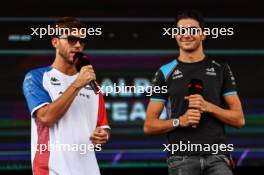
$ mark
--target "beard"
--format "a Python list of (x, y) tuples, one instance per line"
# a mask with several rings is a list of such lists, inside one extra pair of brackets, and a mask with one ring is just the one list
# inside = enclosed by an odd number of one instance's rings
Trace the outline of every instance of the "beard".
[(73, 64), (73, 60), (69, 60), (71, 59), (69, 58), (66, 51), (59, 50), (59, 54), (68, 64), (72, 65)]

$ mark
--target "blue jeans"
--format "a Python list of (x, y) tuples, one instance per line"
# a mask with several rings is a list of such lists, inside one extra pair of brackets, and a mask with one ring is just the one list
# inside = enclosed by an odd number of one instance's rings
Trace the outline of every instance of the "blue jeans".
[(233, 175), (230, 162), (228, 157), (225, 155), (205, 155), (203, 156), (170, 156), (167, 160), (168, 165), (169, 175)]

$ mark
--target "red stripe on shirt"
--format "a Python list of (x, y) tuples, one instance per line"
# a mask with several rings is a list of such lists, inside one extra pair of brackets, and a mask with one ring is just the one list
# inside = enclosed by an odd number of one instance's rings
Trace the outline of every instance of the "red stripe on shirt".
[[(37, 130), (38, 138), (37, 145), (38, 143), (37, 148), (33, 162), (33, 174), (36, 175), (49, 175), (49, 162), (50, 152), (48, 149), (48, 145), (50, 137), (49, 136), (49, 128), (46, 126), (45, 126), (36, 120)], [(47, 149), (46, 150), (41, 152), (40, 147), (41, 144), (43, 149), (45, 147), (42, 145), (45, 145)]]
[(97, 94), (99, 95), (99, 103), (98, 112), (98, 116), (97, 127), (99, 126), (103, 126), (107, 125), (108, 127), (108, 123), (106, 111), (104, 100), (102, 93)]

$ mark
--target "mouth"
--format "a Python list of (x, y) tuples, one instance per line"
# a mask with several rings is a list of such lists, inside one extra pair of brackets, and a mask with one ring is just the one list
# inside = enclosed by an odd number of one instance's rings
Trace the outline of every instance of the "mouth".
[(185, 45), (189, 45), (193, 43), (193, 41), (183, 41), (181, 42)]
[(69, 57), (73, 58), (76, 53), (81, 51), (70, 51), (69, 53)]

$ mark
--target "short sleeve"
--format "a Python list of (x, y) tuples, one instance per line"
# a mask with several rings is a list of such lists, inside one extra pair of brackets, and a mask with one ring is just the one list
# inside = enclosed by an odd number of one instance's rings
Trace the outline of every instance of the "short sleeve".
[(153, 79), (152, 80), (152, 94), (150, 100), (151, 101), (166, 102), (168, 98), (167, 85), (165, 81), (164, 75), (163, 74), (161, 70), (159, 69), (155, 74)]
[(29, 72), (25, 77), (23, 84), (23, 93), (26, 99), (28, 107), (30, 111), (32, 117), (34, 116), (34, 112), (38, 109), (46, 104), (48, 104), (52, 101), (47, 91), (44, 89), (42, 81), (43, 81), (43, 74), (34, 72)]
[(231, 69), (228, 64), (225, 64), (223, 70), (223, 80), (222, 91), (222, 95), (225, 96), (233, 94), (237, 94), (237, 90), (236, 85), (235, 78), (231, 70)]

